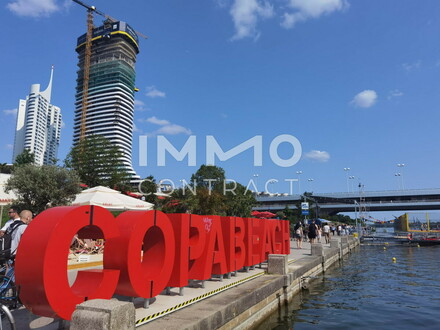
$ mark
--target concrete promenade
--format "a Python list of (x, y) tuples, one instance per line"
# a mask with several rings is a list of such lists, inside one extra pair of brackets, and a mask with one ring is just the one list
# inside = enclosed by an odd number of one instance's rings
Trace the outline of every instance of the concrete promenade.
[[(154, 329), (233, 329), (247, 329), (255, 326), (271, 313), (277, 309), (279, 303), (290, 299), (309, 281), (311, 276), (319, 274), (351, 250), (358, 244), (357, 240), (347, 237), (334, 237), (331, 244), (313, 245), (313, 256), (311, 245), (307, 242), (303, 242), (303, 249), (296, 249), (296, 242), (291, 240), (291, 252), (288, 257), (288, 267), (283, 274), (267, 274), (268, 264), (264, 263), (248, 271), (240, 271), (234, 276), (212, 279), (203, 283), (199, 281), (195, 281), (183, 289), (183, 295), (179, 295), (179, 288), (173, 288), (148, 301), (138, 298), (131, 300), (125, 297), (116, 297), (120, 300), (133, 302), (136, 309), (136, 326), (141, 330)], [(17, 321), (17, 329), (59, 329), (60, 321), (49, 318), (36, 316), (22, 307), (12, 312)], [(81, 260), (73, 259), (69, 260), (69, 282), (73, 282), (78, 270), (89, 268), (102, 268), (102, 255), (93, 255), (87, 260)], [(62, 326), (68, 329), (68, 322), (64, 322)]]

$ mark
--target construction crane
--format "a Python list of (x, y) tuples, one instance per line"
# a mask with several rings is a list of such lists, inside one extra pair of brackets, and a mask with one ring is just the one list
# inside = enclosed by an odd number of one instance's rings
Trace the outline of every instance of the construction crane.
[[(87, 29), (85, 46), (84, 65), (83, 87), (82, 100), (81, 124), (80, 127), (80, 142), (84, 139), (86, 131), (86, 117), (88, 105), (88, 95), (89, 83), (90, 67), (91, 57), (92, 37), (94, 25), (93, 24), (93, 12), (104, 17), (108, 20), (112, 22), (117, 22), (118, 20), (98, 10), (97, 10), (95, 6), (90, 6), (79, 0), (71, 0), (74, 2), (86, 8), (87, 10)], [(137, 31), (134, 31), (137, 35), (147, 40), (147, 36)]]

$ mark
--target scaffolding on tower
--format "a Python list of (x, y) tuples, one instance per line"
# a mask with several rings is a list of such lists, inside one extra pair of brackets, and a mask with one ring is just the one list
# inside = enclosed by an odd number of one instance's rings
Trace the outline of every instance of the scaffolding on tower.
[[(76, 3), (86, 8), (87, 10), (87, 29), (85, 46), (84, 65), (83, 85), (82, 96), (82, 107), (81, 116), (80, 135), (79, 139), (81, 142), (84, 138), (86, 133), (86, 121), (88, 105), (89, 82), (90, 72), (90, 66), (92, 50), (92, 39), (94, 26), (93, 21), (93, 12), (104, 17), (111, 22), (117, 22), (118, 20), (98, 10), (97, 10), (95, 6), (90, 6), (79, 0), (71, 0)], [(143, 34), (137, 31), (134, 32), (141, 37), (146, 39), (148, 37)]]

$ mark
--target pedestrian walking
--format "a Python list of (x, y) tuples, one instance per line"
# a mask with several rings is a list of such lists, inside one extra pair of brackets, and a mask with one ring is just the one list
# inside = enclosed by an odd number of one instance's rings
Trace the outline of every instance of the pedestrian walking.
[(317, 236), (318, 227), (317, 226), (314, 219), (312, 222), (309, 226), (308, 231), (308, 237), (310, 241), (310, 243), (314, 243)]
[(295, 236), (296, 241), (297, 249), (302, 249), (303, 228), (303, 226), (301, 222), (302, 221), (298, 221), (294, 228)]
[(330, 233), (331, 229), (329, 225), (326, 223), (323, 227), (323, 232), (325, 240), (325, 242), (327, 245), (330, 241)]

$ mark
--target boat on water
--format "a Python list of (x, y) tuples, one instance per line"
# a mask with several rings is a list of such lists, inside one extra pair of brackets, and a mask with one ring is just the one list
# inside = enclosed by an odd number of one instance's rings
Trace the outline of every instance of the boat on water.
[(429, 238), (423, 238), (409, 239), (408, 242), (409, 244), (414, 245), (427, 246), (440, 245), (440, 238), (438, 237), (433, 237)]
[(395, 219), (394, 226), (394, 230), (397, 235), (401, 243), (411, 245), (427, 246), (440, 245), (440, 223), (439, 219), (430, 217), (428, 213), (422, 213), (414, 212), (416, 213), (405, 214)]

